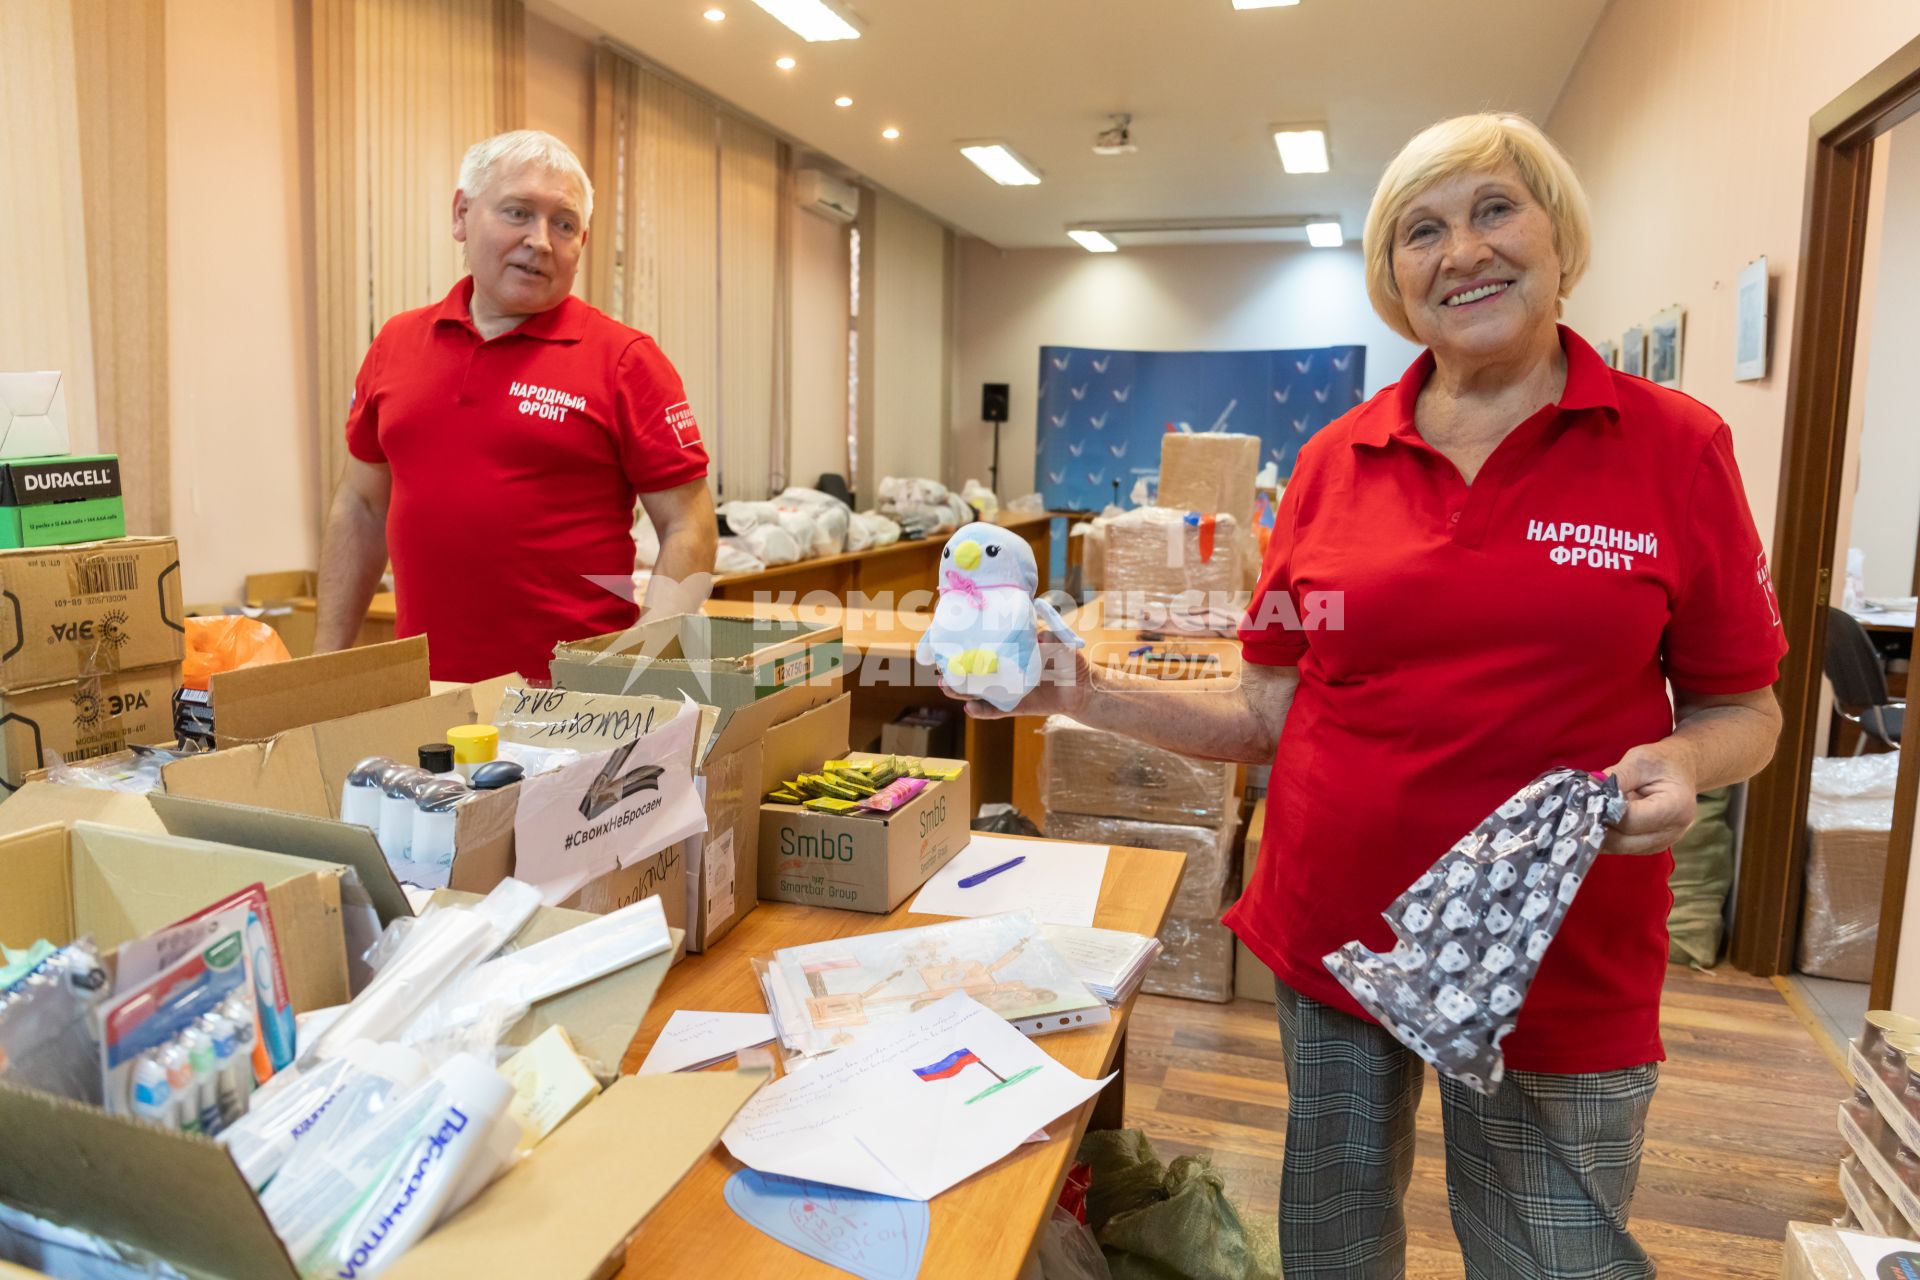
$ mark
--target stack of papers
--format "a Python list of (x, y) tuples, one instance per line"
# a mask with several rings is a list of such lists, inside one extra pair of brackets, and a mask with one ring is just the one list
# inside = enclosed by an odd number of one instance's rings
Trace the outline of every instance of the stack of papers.
[(1081, 1078), (1036, 1047), (996, 1014), (957, 991), (799, 1074), (787, 1075), (760, 1090), (731, 1121), (722, 1138), (733, 1157), (755, 1170), (916, 1201), (929, 1199), (1017, 1149), (1031, 1134), (1092, 1098), (1107, 1081)]
[(1130, 997), (1161, 948), (1158, 938), (1120, 931), (1048, 924), (1041, 927), (1042, 934), (1085, 986), (1112, 1006), (1122, 1003)]
[(954, 993), (964, 993), (1030, 1036), (1104, 1022), (1110, 1017), (1106, 1004), (1083, 984), (1043, 936), (1030, 915), (1019, 913), (836, 939), (788, 948), (754, 961), (780, 1040), (791, 1051), (809, 1056), (843, 1048), (876, 1029), (892, 1025)]

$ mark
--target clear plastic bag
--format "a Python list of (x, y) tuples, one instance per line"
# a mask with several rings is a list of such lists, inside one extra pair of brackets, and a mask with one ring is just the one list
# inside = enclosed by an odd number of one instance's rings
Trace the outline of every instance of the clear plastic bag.
[(0, 1078), (13, 1085), (100, 1105), (104, 1098), (99, 1039), (93, 1025), (93, 1012), (108, 989), (108, 974), (91, 939), (82, 939), (52, 952), (0, 993)]
[(1850, 829), (1890, 832), (1900, 757), (1899, 751), (1851, 757), (1817, 758), (1811, 764), (1808, 826), (1815, 831)]

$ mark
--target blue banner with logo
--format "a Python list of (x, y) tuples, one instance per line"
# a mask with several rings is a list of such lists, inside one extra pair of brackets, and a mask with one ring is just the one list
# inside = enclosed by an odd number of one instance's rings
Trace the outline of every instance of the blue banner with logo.
[(1301, 443), (1363, 399), (1365, 348), (1355, 345), (1301, 350), (1206, 352), (1140, 352), (1052, 346), (1041, 348), (1038, 404), (1036, 486), (1050, 510), (1098, 511), (1112, 501), (1125, 505), (1137, 479), (1159, 473), (1160, 437), (1170, 430), (1223, 431), (1257, 435), (1263, 440), (1262, 461), (1277, 463), (1280, 477), (1290, 476)]

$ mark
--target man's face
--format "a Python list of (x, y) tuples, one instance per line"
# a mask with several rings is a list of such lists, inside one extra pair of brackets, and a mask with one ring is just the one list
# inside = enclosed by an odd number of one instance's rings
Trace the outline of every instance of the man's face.
[(475, 283), (475, 309), (501, 316), (528, 316), (556, 307), (571, 290), (588, 232), (581, 215), (582, 193), (575, 179), (540, 167), (526, 166), (496, 175), (480, 193), (456, 192), (453, 207), (454, 238), (466, 246), (469, 267)]

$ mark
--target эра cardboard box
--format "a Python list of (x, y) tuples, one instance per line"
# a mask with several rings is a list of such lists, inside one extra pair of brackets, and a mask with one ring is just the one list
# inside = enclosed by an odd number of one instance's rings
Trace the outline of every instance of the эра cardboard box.
[(166, 744), (172, 740), (172, 699), (180, 678), (179, 662), (164, 665), (106, 673), (42, 687), (0, 694), (0, 795), (18, 788), (31, 774), (58, 759), (77, 764), (116, 752), (130, 745)]
[(82, 678), (87, 675), (180, 663), (184, 654), (184, 630), (177, 546), (172, 537), (134, 537), (64, 546), (0, 551), (0, 690), (8, 692)]
[[(407, 1280), (455, 1275), (504, 1280), (535, 1275), (584, 1280), (610, 1273), (638, 1224), (709, 1149), (733, 1114), (765, 1079), (764, 1073), (710, 1072), (621, 1078), (450, 1220), (408, 1251), (385, 1274)], [(225, 1148), (194, 1135), (177, 1133), (92, 1107), (0, 1084), (0, 1132), (7, 1135), (7, 1160), (0, 1163), (0, 1200), (25, 1206), (53, 1221), (147, 1249), (199, 1274), (297, 1280), (299, 1275)], [(507, 1038), (517, 1044), (558, 1023), (589, 1059), (615, 1064), (640, 1023), (673, 958), (669, 952), (543, 1001)], [(578, 926), (590, 916), (542, 908), (514, 941), (523, 945)], [(365, 829), (327, 824), (358, 837), (363, 868), (374, 876), (384, 863)], [(301, 821), (279, 814), (282, 835)], [(257, 853), (282, 865), (296, 858)], [(122, 832), (119, 841), (152, 839)]]
[[(933, 782), (904, 807), (882, 816), (840, 816), (789, 804), (767, 803), (760, 807), (759, 887), (763, 899), (881, 913), (892, 911), (970, 841), (970, 780), (963, 761), (935, 759), (929, 765), (961, 768), (961, 775), (952, 782)], [(763, 779), (768, 787), (803, 772), (814, 772), (829, 758), (874, 759), (874, 754), (847, 752), (850, 694), (774, 729), (767, 737)]]
[(815, 627), (801, 622), (710, 617), (685, 613), (655, 620), (625, 631), (557, 645), (549, 670), (555, 687), (591, 692), (677, 697), (684, 695), (725, 713), (794, 686), (809, 683), (838, 683), (844, 660), (840, 626)]
[[(232, 802), (283, 812), (337, 820), (342, 786), (355, 763), (372, 756), (411, 759), (420, 744), (442, 741), (449, 726), (494, 721), (508, 688), (520, 685), (518, 676), (428, 693), (425, 640), (416, 638), (219, 675), (212, 680), (215, 726), (222, 739), (239, 738), (239, 745), (171, 762), (161, 773), (168, 794)], [(483, 893), (513, 872), (517, 785), (475, 796), (457, 811), (451, 888)], [(684, 925), (684, 865), (671, 847), (616, 870), (585, 886), (563, 905), (609, 910), (658, 891), (672, 925)], [(617, 699), (626, 718), (556, 716), (557, 723), (542, 724), (530, 713), (503, 735), (590, 751), (615, 746), (622, 723), (634, 733), (646, 731), (634, 715), (662, 724), (682, 709), (681, 700)], [(711, 712), (704, 712), (697, 743), (711, 726)]]

